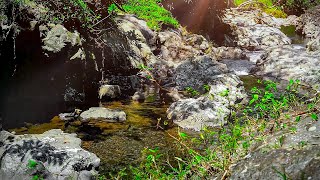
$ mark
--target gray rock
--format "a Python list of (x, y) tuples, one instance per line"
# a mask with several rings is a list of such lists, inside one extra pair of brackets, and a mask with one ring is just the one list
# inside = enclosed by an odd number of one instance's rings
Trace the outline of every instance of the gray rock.
[[(291, 133), (285, 130), (276, 133), (265, 140), (263, 144), (236, 164), (232, 169), (230, 179), (279, 179), (279, 180), (283, 179), (280, 175), (280, 173), (286, 175), (287, 179), (319, 179), (320, 175), (320, 161), (319, 157), (320, 139), (320, 122), (312, 120), (310, 117), (302, 118), (296, 126), (296, 133)], [(280, 137), (283, 139), (281, 143), (279, 141)], [(311, 128), (315, 130), (312, 131), (308, 130)], [(278, 150), (275, 145), (276, 144), (278, 144)]]
[(268, 49), (266, 57), (262, 60), (257, 62), (257, 67), (256, 74), (262, 76), (270, 77), (279, 79), (288, 80), (292, 79), (294, 80), (298, 79), (302, 82), (311, 85), (315, 85), (320, 84), (320, 71), (319, 67), (320, 63), (320, 52), (307, 52), (305, 47), (288, 45), (287, 46), (277, 47)]
[(264, 57), (265, 59), (266, 54), (265, 51), (248, 51), (250, 52), (246, 52), (246, 56), (250, 62), (255, 63), (262, 60)]
[(266, 153), (260, 152), (255, 153), (243, 160), (239, 162), (236, 166), (232, 168), (230, 180), (236, 180), (242, 179), (245, 180), (249, 179), (270, 180), (283, 180), (280, 174), (285, 174), (288, 179), (319, 179), (320, 175), (320, 167), (319, 150), (319, 146), (315, 146), (302, 149), (287, 150), (285, 149), (276, 149)]
[[(15, 135), (5, 131), (0, 132), (1, 145), (0, 147), (1, 163), (0, 176), (2, 180), (28, 180), (32, 179), (34, 173), (39, 174), (49, 180), (62, 180), (70, 178), (73, 179), (89, 180), (97, 174), (96, 168), (100, 165), (100, 159), (94, 154), (84, 150), (80, 146), (82, 141), (73, 134), (64, 133), (59, 129), (54, 129), (38, 135)], [(35, 168), (28, 168), (27, 165), (29, 160), (37, 161), (37, 164)], [(86, 176), (82, 175), (86, 173)]]
[(175, 84), (176, 89), (182, 91), (187, 87), (191, 87), (203, 93), (203, 85), (207, 84), (211, 87), (209, 92), (197, 98), (181, 99), (171, 105), (167, 110), (168, 118), (172, 120), (181, 127), (191, 129), (198, 131), (207, 126), (214, 127), (223, 125), (228, 122), (226, 120), (230, 112), (229, 107), (241, 102), (246, 96), (242, 83), (237, 76), (229, 72), (225, 65), (217, 62), (206, 56), (202, 56), (191, 60), (188, 60), (182, 63), (176, 68), (175, 76)]
[(280, 31), (280, 26), (282, 22), (271, 16), (259, 10), (246, 11), (242, 11), (237, 9), (228, 9), (225, 13), (223, 20), (226, 23), (230, 25), (233, 32), (237, 37), (237, 42), (238, 46), (250, 49), (264, 49), (265, 47), (269, 47), (288, 44), (291, 44), (291, 39), (286, 36), (285, 34)]
[(121, 94), (120, 86), (116, 85), (102, 85), (101, 87), (100, 85), (99, 92), (99, 98), (102, 99), (103, 97), (112, 98), (110, 99), (118, 98)]
[(228, 69), (235, 73), (235, 74), (239, 76), (244, 75), (249, 75), (249, 74), (254, 67), (255, 67), (255, 63), (251, 62), (247, 60), (228, 59), (227, 59), (220, 61), (222, 63), (227, 65)]
[(136, 91), (132, 97), (132, 100), (135, 101), (136, 101), (140, 102), (145, 100), (145, 96), (143, 92), (137, 91), (137, 93)]
[[(44, 44), (45, 45), (41, 47), (45, 50), (56, 53), (57, 52), (62, 51), (60, 50), (66, 46), (66, 43), (70, 43), (73, 46), (77, 45), (80, 46), (82, 45), (82, 40), (79, 33), (77, 32), (73, 32), (75, 33), (70, 32), (63, 26), (59, 24), (55, 25), (56, 24), (48, 24), (48, 26), (50, 30), (49, 31), (41, 32), (42, 35), (45, 36), (42, 40)], [(42, 27), (38, 29), (41, 30), (45, 29)]]
[(101, 120), (107, 122), (121, 122), (126, 121), (126, 113), (123, 111), (119, 110), (115, 110), (103, 107), (91, 107), (89, 110), (85, 111), (80, 114), (80, 119), (81, 121), (96, 120)]
[(74, 113), (60, 113), (59, 116), (60, 119), (64, 121), (70, 121), (75, 119)]
[(312, 8), (311, 8), (304, 13), (306, 14), (301, 15), (300, 20), (297, 26), (297, 28), (301, 30), (303, 35), (310, 40), (307, 44), (307, 46), (308, 50), (313, 51), (315, 51), (320, 50), (320, 20), (319, 16), (320, 12), (320, 5), (317, 6)]
[(155, 36), (155, 32), (154, 32), (147, 26), (146, 22), (137, 18), (136, 16), (132, 15), (119, 15), (114, 19), (117, 24), (119, 30), (124, 34), (125, 34), (128, 39), (129, 46), (133, 53), (129, 54), (128, 55), (132, 66), (138, 68), (140, 64), (144, 64), (143, 59), (146, 59), (150, 61), (155, 61), (156, 58), (152, 52), (151, 48), (148, 44), (150, 40), (151, 39)]
[(235, 47), (218, 47), (214, 49), (216, 56), (218, 60), (221, 59), (242, 59), (246, 58), (246, 55), (244, 51), (239, 48)]

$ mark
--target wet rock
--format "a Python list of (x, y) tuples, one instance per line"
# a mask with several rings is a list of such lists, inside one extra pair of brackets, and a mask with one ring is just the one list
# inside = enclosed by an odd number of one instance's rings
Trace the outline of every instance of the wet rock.
[[(5, 131), (0, 131), (0, 138), (4, 146), (0, 146), (1, 164), (0, 177), (4, 180), (18, 179), (25, 180), (32, 179), (36, 173), (45, 179), (51, 180), (56, 179), (65, 179), (70, 178), (75, 179), (88, 180), (94, 177), (97, 173), (96, 169), (100, 163), (100, 159), (94, 154), (84, 150), (80, 147), (81, 143), (80, 139), (76, 137), (76, 134), (70, 134), (64, 133), (59, 129), (54, 129), (38, 135), (14, 135)], [(34, 170), (27, 167), (29, 159), (38, 162)]]
[(119, 110), (115, 110), (103, 107), (91, 107), (89, 110), (85, 111), (80, 114), (80, 119), (81, 121), (96, 120), (101, 120), (107, 122), (121, 122), (126, 121), (126, 113), (123, 111)]
[(102, 99), (104, 97), (114, 99), (114, 98), (118, 98), (121, 94), (120, 86), (116, 85), (102, 85), (101, 87), (100, 85), (99, 92), (99, 98)]
[[(168, 118), (172, 120), (181, 127), (191, 129), (198, 131), (207, 125), (212, 127), (224, 125), (227, 121), (226, 120), (230, 112), (229, 107), (241, 102), (246, 97), (242, 83), (237, 76), (229, 72), (225, 65), (217, 62), (206, 56), (201, 56), (194, 59), (190, 59), (182, 63), (176, 68), (174, 77), (175, 81), (175, 89), (182, 91), (187, 87), (191, 87), (203, 94), (202, 96), (195, 98), (181, 99), (171, 105), (167, 110)], [(210, 90), (208, 93), (204, 94), (203, 85), (210, 85)]]
[[(41, 47), (47, 51), (56, 53), (66, 46), (66, 43), (70, 43), (73, 46), (77, 46), (75, 45), (81, 46), (82, 44), (82, 40), (79, 33), (77, 32), (73, 32), (75, 33), (70, 32), (63, 26), (59, 24), (55, 25), (56, 24), (48, 24), (47, 27), (43, 27), (44, 25), (38, 28), (41, 32), (42, 36), (45, 36), (42, 40), (44, 44), (45, 45)], [(42, 30), (49, 30), (47, 31), (41, 31)]]
[(320, 58), (320, 52), (307, 52), (305, 47), (288, 45), (287, 46), (277, 47), (268, 49), (266, 57), (260, 61), (257, 62), (257, 67), (256, 74), (262, 76), (286, 80), (294, 79), (298, 79), (305, 83), (312, 85), (316, 85), (320, 83), (320, 76), (319, 65), (320, 61), (319, 56)]
[(280, 45), (291, 44), (291, 40), (283, 33), (280, 31), (280, 27), (281, 23), (275, 18), (259, 10), (247, 11), (243, 11), (236, 9), (228, 9), (225, 13), (223, 20), (226, 23), (230, 25), (233, 32), (237, 37), (237, 42), (238, 46), (243, 47), (249, 49), (256, 49), (254, 50), (263, 49), (266, 47), (276, 46)]

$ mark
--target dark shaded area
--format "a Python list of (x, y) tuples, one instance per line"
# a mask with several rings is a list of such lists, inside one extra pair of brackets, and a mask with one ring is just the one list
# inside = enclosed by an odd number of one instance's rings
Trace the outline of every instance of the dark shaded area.
[[(133, 86), (139, 85), (135, 76), (137, 69), (133, 68), (129, 62), (128, 56), (131, 52), (127, 42), (126, 35), (122, 34), (115, 28), (111, 20), (107, 19), (96, 27), (98, 29), (106, 29), (97, 33), (93, 33), (84, 28), (79, 20), (71, 20), (65, 21), (63, 25), (71, 32), (77, 30), (82, 36), (86, 40), (83, 46), (86, 52), (86, 60), (68, 60), (78, 51), (79, 47), (72, 47), (69, 44), (58, 53), (52, 53), (43, 51), (41, 46), (43, 45), (37, 25), (33, 31), (29, 30), (30, 26), (29, 21), (34, 18), (26, 12), (19, 12), (16, 19), (10, 19), (8, 23), (16, 22), (19, 26), (20, 32), (16, 37), (13, 29), (8, 33), (7, 38), (0, 39), (0, 81), (1, 85), (0, 92), (0, 117), (2, 117), (3, 128), (7, 129), (24, 126), (25, 122), (30, 123), (42, 123), (47, 122), (55, 116), (62, 112), (72, 112), (75, 108), (84, 109), (94, 106), (98, 106), (98, 89), (103, 80), (110, 84), (119, 84), (122, 89), (125, 98), (134, 93)], [(8, 17), (12, 17), (12, 12), (17, 11), (12, 5), (8, 5), (6, 13)], [(7, 32), (0, 28), (1, 37)]]
[(227, 36), (231, 37), (231, 30), (229, 26), (221, 22), (220, 18), (223, 14), (223, 10), (229, 7), (233, 6), (233, 1), (229, 0), (225, 1), (217, 0), (194, 0), (190, 1), (186, 0), (164, 0), (162, 3), (166, 9), (170, 10), (175, 18), (180, 22), (182, 26), (186, 26), (188, 30), (193, 33), (197, 33), (202, 35), (208, 39), (212, 40), (218, 45), (230, 45), (229, 38), (225, 38)]

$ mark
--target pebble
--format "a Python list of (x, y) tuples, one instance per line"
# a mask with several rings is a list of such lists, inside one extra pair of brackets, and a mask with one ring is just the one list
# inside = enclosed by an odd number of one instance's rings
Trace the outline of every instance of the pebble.
[(313, 126), (309, 128), (308, 131), (315, 131), (317, 129), (315, 128), (317, 127)]

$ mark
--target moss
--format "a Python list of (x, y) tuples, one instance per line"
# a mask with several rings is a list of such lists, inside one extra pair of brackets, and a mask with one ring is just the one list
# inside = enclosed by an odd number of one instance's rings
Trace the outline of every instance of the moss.
[[(287, 15), (283, 10), (282, 8), (274, 5), (272, 0), (258, 0), (247, 4), (244, 8), (255, 8), (263, 10), (266, 13), (275, 17), (280, 18), (286, 18), (287, 16)], [(234, 0), (234, 3), (237, 7), (248, 0)]]
[(263, 9), (265, 13), (266, 12), (268, 14), (273, 16), (277, 18), (286, 18), (287, 16), (287, 14), (282, 10), (278, 8), (274, 7), (269, 7), (271, 8), (267, 8)]
[(296, 34), (295, 29), (296, 31), (296, 27), (293, 25), (289, 25), (291, 26), (281, 26), (281, 31), (286, 35), (289, 37), (294, 37)]
[(54, 129), (60, 129), (64, 130), (64, 128), (65, 122), (61, 120), (58, 116), (56, 116), (48, 123), (38, 124), (27, 127), (18, 128), (9, 130), (12, 131), (16, 132), (16, 134), (41, 134), (49, 130)]

